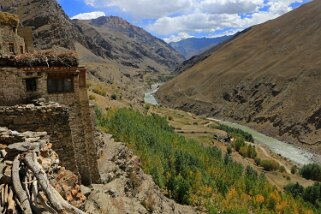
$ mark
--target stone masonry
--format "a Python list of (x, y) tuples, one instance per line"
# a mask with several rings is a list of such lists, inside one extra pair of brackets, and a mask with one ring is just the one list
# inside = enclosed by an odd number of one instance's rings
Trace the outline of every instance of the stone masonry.
[[(69, 68), (53, 67), (49, 68), (45, 67), (27, 68), (0, 68), (0, 106), (10, 106), (20, 104), (29, 104), (33, 99), (42, 98), (48, 101), (56, 102), (67, 107), (69, 120), (64, 122), (69, 125), (71, 132), (71, 142), (77, 152), (75, 156), (79, 173), (81, 178), (82, 183), (87, 185), (92, 183), (98, 183), (100, 179), (96, 161), (96, 148), (94, 142), (93, 130), (94, 128), (92, 123), (85, 79), (85, 70), (81, 68)], [(61, 93), (48, 93), (47, 85), (48, 77), (51, 75), (60, 75), (63, 77), (72, 77), (73, 89), (71, 92)], [(33, 91), (26, 91), (26, 80), (31, 78), (36, 78), (37, 90)], [(53, 133), (44, 125), (40, 131), (46, 131), (50, 134), (60, 133), (57, 129)], [(8, 128), (21, 130), (19, 126), (12, 126)], [(35, 117), (29, 117), (29, 119), (38, 120), (36, 114)], [(62, 157), (64, 156), (57, 149), (57, 153)]]
[[(44, 53), (31, 53), (23, 54), (27, 51), (32, 50), (32, 33), (31, 29), (21, 28), (17, 15), (0, 12), (0, 125), (20, 132), (29, 131), (45, 131), (51, 136), (54, 149), (56, 150), (59, 155), (64, 166), (80, 175), (82, 185), (88, 185), (101, 182), (97, 164), (97, 153), (94, 141), (94, 129), (88, 97), (86, 85), (86, 69), (78, 66), (78, 61), (76, 56), (66, 54), (62, 55), (51, 53), (44, 55)], [(35, 99), (41, 99), (43, 103), (35, 105), (30, 105)], [(51, 102), (60, 103), (58, 104), (47, 104)]]
[(74, 147), (73, 143), (72, 138), (71, 130), (69, 126), (69, 114), (67, 108), (55, 103), (52, 103), (40, 106), (36, 106), (32, 104), (26, 105), (21, 105), (6, 107), (0, 107), (0, 127), (2, 126), (20, 132), (27, 132), (31, 130), (34, 132), (46, 132), (49, 134), (52, 145), (53, 143), (53, 148), (58, 154), (61, 162), (63, 166), (77, 174), (79, 174), (75, 153), (78, 152)]

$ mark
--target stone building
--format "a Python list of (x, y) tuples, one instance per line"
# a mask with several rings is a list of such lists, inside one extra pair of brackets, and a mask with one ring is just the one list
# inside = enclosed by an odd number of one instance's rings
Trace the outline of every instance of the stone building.
[(28, 47), (25, 42), (25, 37), (29, 39), (27, 39), (30, 47), (30, 41), (31, 35), (30, 37), (31, 32), (28, 28), (24, 28), (19, 26), (19, 20), (17, 16), (15, 15), (3, 12), (0, 12), (0, 56), (7, 56), (26, 53), (25, 52), (27, 51)]
[[(86, 84), (86, 69), (82, 67), (78, 67), (78, 62), (75, 56), (68, 54), (55, 54), (50, 52), (42, 53), (33, 53), (21, 55), (16, 55), (27, 50), (25, 43), (25, 39), (19, 36), (17, 32), (18, 21), (12, 16), (5, 14), (5, 17), (0, 11), (0, 42), (1, 46), (0, 57), (0, 125), (20, 132), (31, 131), (45, 131), (51, 136), (54, 148), (60, 157), (62, 164), (71, 170), (80, 175), (81, 181), (84, 185), (88, 185), (92, 183), (98, 183), (100, 179), (96, 159), (96, 148), (94, 142), (94, 129), (91, 118), (91, 111), (88, 98)], [(36, 104), (30, 105), (35, 99), (42, 100), (42, 104)], [(51, 102), (59, 103), (51, 106)]]

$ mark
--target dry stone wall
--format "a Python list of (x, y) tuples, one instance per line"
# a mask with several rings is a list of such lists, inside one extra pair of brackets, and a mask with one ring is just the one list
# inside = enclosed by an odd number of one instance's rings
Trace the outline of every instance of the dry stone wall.
[(50, 135), (51, 141), (53, 145), (53, 149), (58, 153), (61, 162), (63, 166), (79, 175), (77, 163), (75, 159), (75, 151), (72, 140), (71, 130), (69, 126), (69, 117), (68, 108), (52, 103), (44, 106), (36, 106), (32, 104), (26, 105), (20, 105), (9, 107), (0, 107), (0, 126), (9, 128), (9, 129), (20, 132), (26, 132), (31, 130), (34, 132), (46, 132)]
[[(71, 132), (71, 138), (69, 144), (73, 144), (73, 149), (76, 151), (73, 156), (81, 176), (81, 180), (84, 185), (88, 185), (92, 183), (100, 183), (100, 177), (97, 165), (97, 150), (94, 142), (92, 117), (89, 105), (87, 90), (85, 82), (85, 77), (80, 79), (79, 74), (85, 74), (85, 69), (57, 67), (13, 68), (0, 68), (0, 106), (10, 106), (20, 104), (25, 104), (29, 103), (34, 99), (41, 98), (47, 101), (55, 102), (68, 107), (66, 111), (68, 114), (68, 120), (64, 121), (61, 127), (53, 127), (46, 123), (42, 115), (32, 115), (26, 112), (20, 116), (26, 119), (21, 118), (20, 120), (33, 120), (42, 125), (42, 129), (47, 132), (51, 135), (58, 135), (62, 132), (61, 128), (64, 127)], [(62, 93), (48, 93), (47, 88), (47, 83), (48, 75), (52, 73), (71, 76), (73, 77), (73, 91)], [(36, 131), (41, 127), (28, 126), (30, 122), (26, 121), (19, 124), (8, 122), (11, 129), (19, 128), (27, 128), (22, 130)], [(37, 85), (37, 91), (26, 91), (26, 80), (30, 78), (35, 78)], [(14, 108), (11, 116), (15, 115), (19, 107), (0, 107), (5, 110), (4, 116), (9, 108)], [(59, 153), (59, 147), (55, 149), (63, 161), (64, 156)], [(55, 119), (54, 115), (47, 115), (45, 119), (51, 116)], [(51, 117), (50, 121), (54, 122)], [(2, 126), (6, 126), (5, 122)], [(58, 120), (59, 124), (61, 120)]]
[[(1, 46), (0, 51), (0, 55), (5, 55), (20, 54), (25, 52), (25, 44), (24, 39), (17, 34), (17, 28), (13, 28), (13, 27), (0, 24), (0, 44)], [(9, 43), (13, 44), (14, 52), (10, 52)], [(23, 48), (22, 50), (20, 49)]]

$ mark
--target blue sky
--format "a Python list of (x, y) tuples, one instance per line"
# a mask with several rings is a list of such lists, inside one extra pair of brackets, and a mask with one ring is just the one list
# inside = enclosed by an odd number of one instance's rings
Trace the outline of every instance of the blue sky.
[(262, 23), (271, 19), (273, 19), (298, 7), (305, 3), (309, 2), (309, 0), (167, 0), (73, 0), (58, 0), (65, 11), (71, 18), (86, 19), (95, 18), (104, 15), (111, 16), (109, 15), (119, 16), (136, 25), (140, 26), (154, 35), (169, 42), (192, 37), (215, 37), (233, 34), (250, 26)]

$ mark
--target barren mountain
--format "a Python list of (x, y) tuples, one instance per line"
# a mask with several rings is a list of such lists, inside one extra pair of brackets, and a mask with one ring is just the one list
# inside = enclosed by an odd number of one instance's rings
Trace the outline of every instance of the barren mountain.
[(58, 46), (70, 49), (74, 49), (74, 41), (80, 41), (84, 46), (88, 47), (91, 45), (81, 33), (70, 21), (70, 20), (56, 1), (57, 0), (0, 0), (0, 4), (4, 10), (13, 13), (18, 14), (21, 22), (25, 26), (32, 27), (33, 31), (33, 38), (34, 46), (39, 49), (48, 49), (54, 46)]
[(189, 59), (194, 56), (198, 55), (208, 50), (213, 47), (218, 45), (223, 42), (231, 38), (233, 36), (222, 36), (224, 37), (210, 38), (191, 38), (180, 40), (182, 41), (168, 43), (172, 47), (179, 53), (187, 59)]
[(65, 13), (56, 0), (0, 0), (0, 4), (3, 10), (9, 12), (18, 14), (21, 20), (22, 25), (32, 27), (33, 31), (34, 46), (38, 49), (49, 49), (55, 46), (63, 47), (69, 49), (75, 49), (75, 43), (76, 41), (96, 55), (106, 59), (114, 61), (116, 64), (124, 66), (128, 69), (137, 69), (143, 71), (172, 71), (183, 61), (183, 57), (163, 41), (153, 36), (142, 29), (132, 25), (119, 17), (104, 17), (89, 21), (76, 21), (73, 23)]
[(254, 27), (209, 52), (208, 56), (195, 60), (195, 64), (190, 64), (185, 72), (161, 87), (158, 93), (158, 98), (167, 105), (180, 108), (209, 116), (233, 119), (249, 125), (266, 133), (294, 143), (300, 143), (321, 153), (321, 56), (320, 52), (321, 46), (321, 0), (315, 0), (279, 18)]
[(94, 20), (86, 21), (75, 20), (74, 22), (77, 27), (83, 32), (85, 36), (92, 39), (95, 43), (101, 47), (106, 56), (114, 60), (123, 65), (135, 68), (139, 68), (149, 72), (166, 71), (175, 69), (183, 60), (183, 57), (181, 56), (172, 48), (163, 41), (153, 36), (141, 28), (133, 25), (119, 17), (111, 16), (109, 17), (100, 17)]

